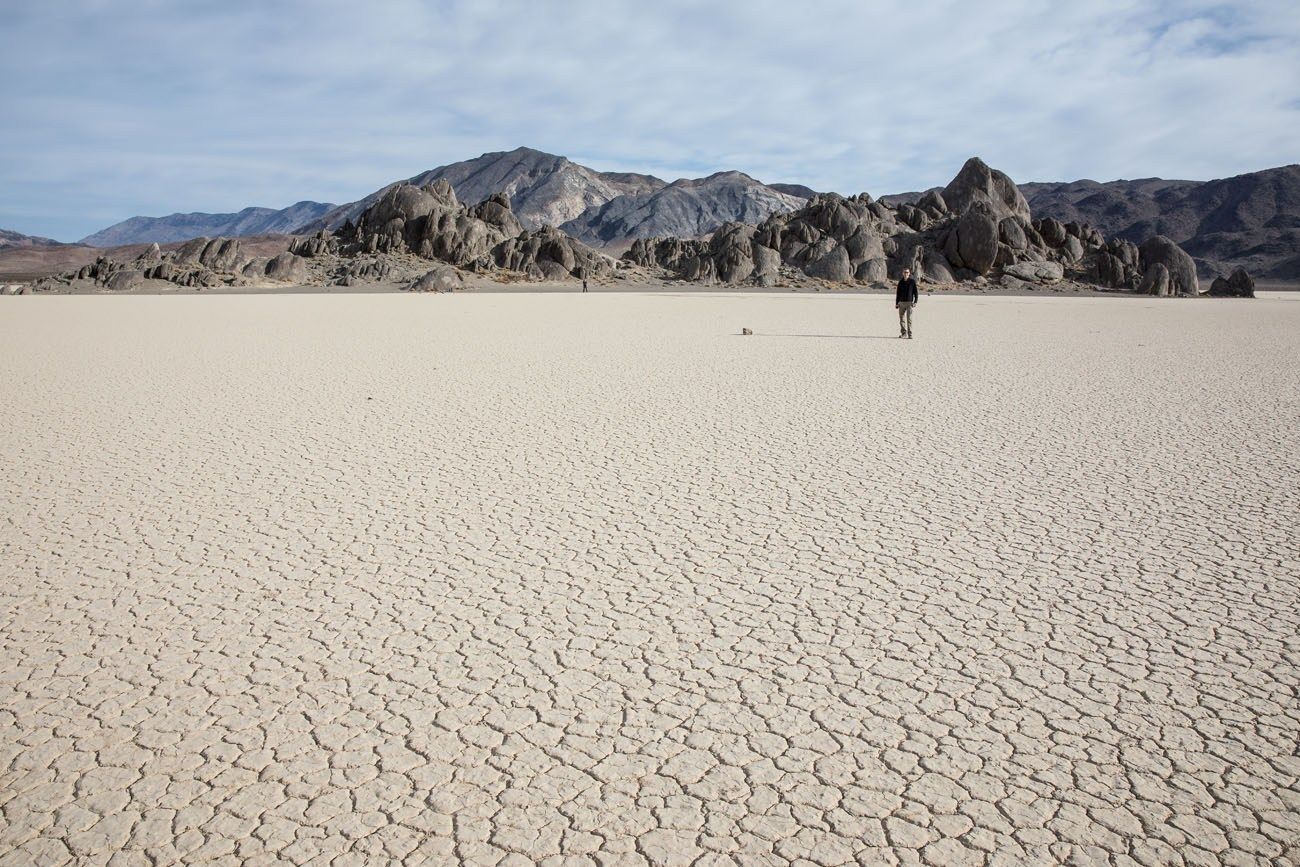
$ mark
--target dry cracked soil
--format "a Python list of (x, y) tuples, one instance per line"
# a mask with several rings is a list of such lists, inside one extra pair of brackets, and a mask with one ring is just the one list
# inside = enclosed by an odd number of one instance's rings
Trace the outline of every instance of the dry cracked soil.
[(913, 341), (900, 341), (887, 297), (639, 294), (11, 298), (0, 305), (0, 865), (324, 864), (927, 864), (1277, 865), (1300, 859), (1300, 612), (1300, 299), (922, 298)]

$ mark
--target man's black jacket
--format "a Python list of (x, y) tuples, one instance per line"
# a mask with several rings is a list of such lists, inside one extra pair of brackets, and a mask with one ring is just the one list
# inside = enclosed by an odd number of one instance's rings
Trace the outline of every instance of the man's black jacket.
[(900, 280), (897, 285), (896, 298), (896, 303), (917, 303), (919, 297), (917, 285), (914, 278), (909, 277)]

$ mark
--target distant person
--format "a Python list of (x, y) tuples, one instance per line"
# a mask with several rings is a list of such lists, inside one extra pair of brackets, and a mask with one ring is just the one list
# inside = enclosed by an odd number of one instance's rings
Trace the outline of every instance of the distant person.
[(896, 300), (896, 308), (899, 314), (900, 326), (900, 338), (912, 339), (912, 312), (919, 299), (917, 283), (911, 276), (911, 270), (905, 268), (902, 272), (902, 279), (897, 283)]
[(586, 276), (582, 280), (582, 292), (586, 293), (588, 290), (588, 282)]

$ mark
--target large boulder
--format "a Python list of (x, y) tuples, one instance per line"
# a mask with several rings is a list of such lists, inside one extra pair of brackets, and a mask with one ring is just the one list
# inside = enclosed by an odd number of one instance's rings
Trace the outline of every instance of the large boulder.
[(1065, 243), (1068, 233), (1064, 224), (1053, 218), (1048, 217), (1034, 222), (1033, 226), (1045, 244), (1051, 247), (1059, 247)]
[(1019, 218), (1013, 217), (1004, 217), (999, 222), (999, 235), (1001, 242), (1013, 251), (1023, 251), (1029, 247), (1029, 239)]
[(1144, 276), (1156, 265), (1162, 265), (1167, 271), (1169, 290), (1171, 294), (1196, 296), (1200, 292), (1195, 263), (1191, 256), (1168, 237), (1158, 234), (1144, 242), (1139, 248), (1141, 265)]
[(1030, 218), (1030, 209), (1028, 203), (1015, 184), (1007, 175), (990, 167), (977, 157), (971, 157), (942, 192), (942, 198), (949, 210), (957, 214), (964, 214), (973, 204), (980, 203), (987, 205), (993, 216), (999, 219), (1009, 216), (1017, 216), (1028, 222)]
[(1082, 243), (1079, 238), (1073, 235), (1068, 235), (1058, 252), (1062, 260), (1067, 263), (1075, 263), (1082, 259), (1085, 251)]
[(429, 271), (412, 282), (406, 287), (408, 291), (429, 292), (449, 292), (464, 287), (464, 280), (460, 273), (453, 267), (445, 265)]
[(805, 273), (809, 276), (835, 282), (847, 282), (853, 278), (854, 272), (848, 253), (843, 246), (836, 244), (834, 247), (804, 268)]
[(1213, 281), (1209, 290), (1209, 295), (1216, 297), (1231, 297), (1254, 298), (1255, 282), (1251, 276), (1242, 268), (1238, 267), (1226, 278), (1220, 276)]
[(1011, 264), (1003, 269), (1003, 273), (1027, 282), (1042, 284), (1052, 284), (1064, 279), (1064, 270), (1061, 264), (1053, 262), (1032, 262), (1027, 261)]
[(280, 282), (299, 284), (305, 283), (308, 277), (307, 260), (291, 252), (285, 251), (268, 261), (265, 268), (265, 275), (268, 279)]
[(779, 278), (779, 272), (781, 261), (779, 252), (771, 248), (755, 244), (752, 247), (754, 266), (752, 279), (755, 284), (761, 286), (771, 286), (776, 284)]
[(109, 290), (115, 292), (128, 291), (139, 288), (143, 285), (145, 272), (136, 269), (120, 270), (109, 276), (106, 285)]
[(855, 279), (862, 282), (875, 283), (887, 282), (889, 278), (887, 260), (882, 257), (867, 260), (861, 263), (856, 270)]
[(138, 255), (134, 263), (134, 268), (143, 269), (151, 267), (162, 261), (162, 255), (159, 245), (155, 242), (150, 244), (147, 248)]
[(598, 253), (555, 227), (545, 226), (535, 231), (526, 231), (518, 236), (505, 239), (491, 249), (489, 256), (492, 263), (504, 269), (526, 273), (540, 273), (547, 279), (563, 279), (568, 277), (589, 278), (604, 276), (613, 272), (613, 261), (602, 254)]
[(936, 190), (930, 190), (923, 194), (915, 205), (933, 219), (939, 219), (949, 214), (950, 209), (942, 194)]
[(211, 241), (206, 235), (189, 240), (172, 253), (171, 262), (179, 268), (195, 267), (200, 264), (200, 257)]
[(220, 237), (213, 240), (205, 246), (199, 255), (199, 264), (214, 272), (234, 272), (241, 259), (240, 244), (237, 239)]
[(1170, 287), (1170, 273), (1164, 264), (1154, 263), (1145, 273), (1137, 291), (1142, 295), (1163, 296), (1171, 294)]
[(996, 262), (999, 250), (999, 225), (989, 206), (978, 202), (966, 209), (948, 236), (943, 251), (948, 261), (960, 267), (964, 267), (981, 275), (987, 275)]

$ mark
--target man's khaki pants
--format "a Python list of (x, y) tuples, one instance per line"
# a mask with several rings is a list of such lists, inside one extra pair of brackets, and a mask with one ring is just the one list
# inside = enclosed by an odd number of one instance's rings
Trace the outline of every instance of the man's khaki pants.
[(910, 302), (905, 302), (897, 304), (900, 322), (900, 334), (910, 336), (912, 331), (912, 311), (914, 304)]

